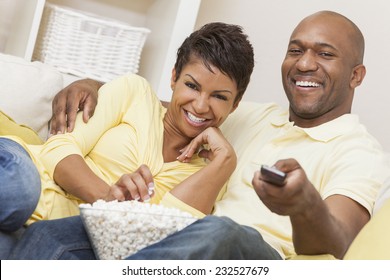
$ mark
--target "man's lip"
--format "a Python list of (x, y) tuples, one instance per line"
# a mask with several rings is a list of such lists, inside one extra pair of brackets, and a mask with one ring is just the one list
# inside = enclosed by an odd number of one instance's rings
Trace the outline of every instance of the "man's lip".
[(299, 87), (308, 88), (317, 88), (321, 87), (321, 84), (315, 81), (309, 80), (297, 80), (296, 82), (295, 80), (295, 85)]
[(322, 87), (323, 87), (323, 81), (317, 77), (310, 75), (304, 75), (296, 74), (294, 75), (290, 75), (290, 80), (293, 85), (298, 88), (305, 89), (316, 89)]

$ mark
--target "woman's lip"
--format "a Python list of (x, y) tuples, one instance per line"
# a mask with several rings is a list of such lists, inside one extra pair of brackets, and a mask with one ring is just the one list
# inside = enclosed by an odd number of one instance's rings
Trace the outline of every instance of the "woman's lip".
[[(208, 121), (209, 120), (205, 118), (201, 118), (197, 117), (188, 111), (184, 110), (186, 119), (192, 126), (200, 127), (206, 125), (206, 124)], [(193, 118), (200, 119), (204, 120), (202, 121), (197, 121)]]

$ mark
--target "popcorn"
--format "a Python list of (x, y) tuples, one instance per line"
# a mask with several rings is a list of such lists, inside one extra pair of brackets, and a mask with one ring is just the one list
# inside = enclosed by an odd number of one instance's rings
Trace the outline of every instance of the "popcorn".
[(80, 204), (80, 211), (83, 222), (93, 246), (94, 251), (98, 259), (122, 259), (130, 255), (135, 253), (141, 249), (156, 242), (196, 221), (196, 218), (189, 214), (178, 209), (165, 207), (161, 205), (152, 204), (135, 201), (126, 201), (122, 202), (114, 201), (107, 202), (102, 200), (99, 200), (92, 204)]

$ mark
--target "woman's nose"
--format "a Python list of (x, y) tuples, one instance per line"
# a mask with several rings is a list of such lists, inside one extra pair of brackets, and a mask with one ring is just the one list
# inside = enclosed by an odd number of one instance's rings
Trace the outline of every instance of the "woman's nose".
[(200, 114), (208, 112), (209, 108), (209, 99), (207, 95), (208, 94), (205, 94), (201, 93), (194, 101), (193, 103), (194, 109), (196, 113)]

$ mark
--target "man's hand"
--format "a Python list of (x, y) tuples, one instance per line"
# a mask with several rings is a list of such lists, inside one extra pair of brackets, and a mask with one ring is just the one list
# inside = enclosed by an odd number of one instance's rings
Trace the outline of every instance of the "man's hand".
[(103, 84), (97, 81), (89, 79), (82, 79), (84, 80), (79, 80), (72, 83), (60, 91), (54, 98), (52, 105), (52, 117), (50, 123), (50, 134), (56, 135), (54, 134), (69, 132), (73, 131), (77, 112), (80, 110), (83, 111), (83, 118), (84, 122), (88, 122), (89, 118), (93, 115), (96, 105), (97, 105), (98, 91)]
[(282, 187), (273, 185), (262, 179), (261, 171), (256, 171), (252, 181), (252, 184), (257, 194), (262, 201), (271, 211), (280, 215), (287, 215), (289, 216), (299, 214), (303, 214), (310, 210), (314, 202), (321, 199), (317, 191), (308, 179), (303, 169), (295, 159), (278, 160), (274, 165), (277, 169), (286, 173), (287, 175), (286, 182)]
[(319, 193), (308, 179), (304, 171), (297, 161), (293, 159), (278, 160), (274, 166), (287, 174), (286, 182), (282, 187), (273, 185), (262, 180), (260, 171), (256, 171), (252, 181), (255, 191), (263, 203), (273, 212), (277, 214), (289, 216), (293, 231), (293, 242), (296, 253), (308, 255), (331, 254), (337, 258), (342, 258), (350, 244), (357, 234), (369, 219), (369, 213), (363, 206), (349, 197), (340, 194), (328, 196), (324, 201)]

